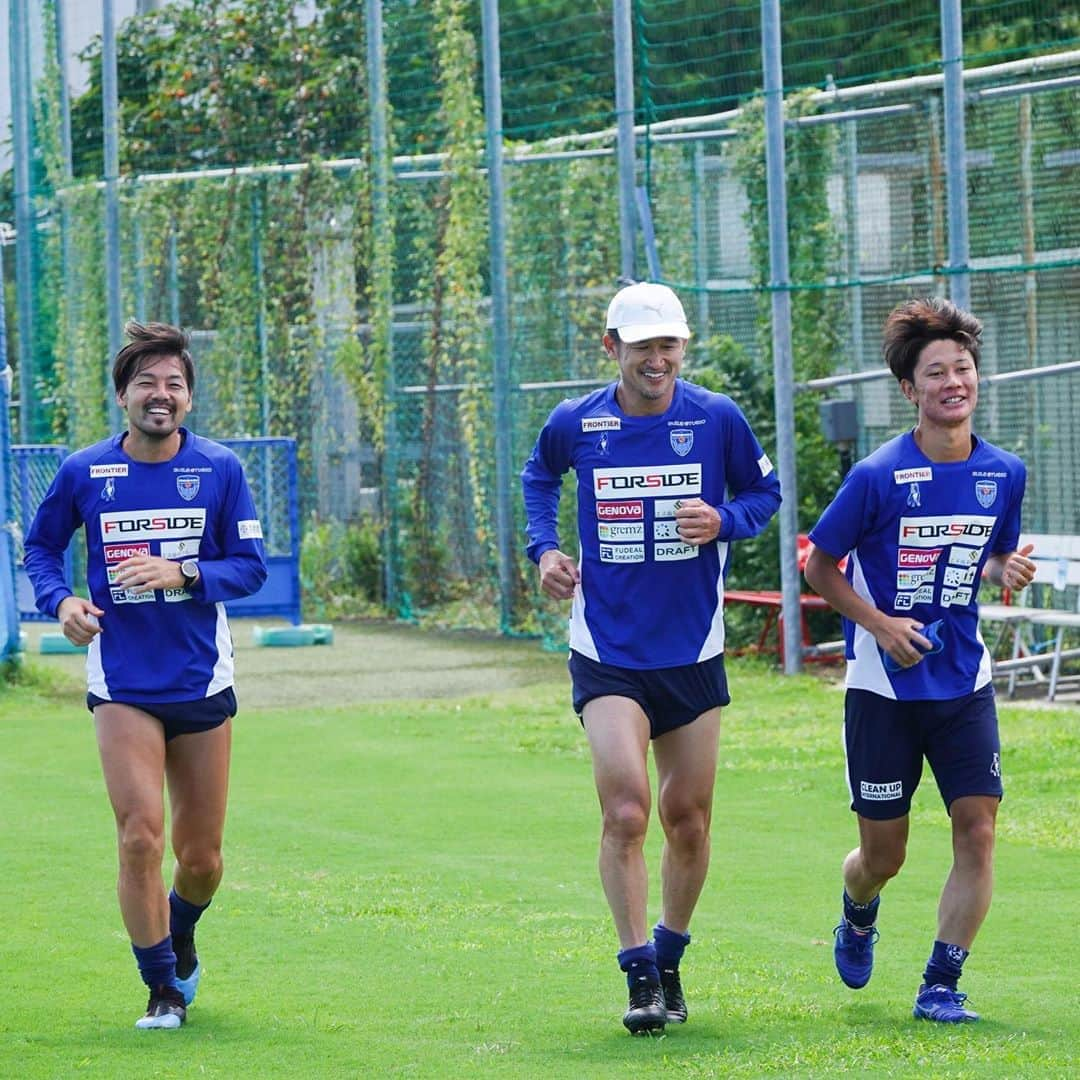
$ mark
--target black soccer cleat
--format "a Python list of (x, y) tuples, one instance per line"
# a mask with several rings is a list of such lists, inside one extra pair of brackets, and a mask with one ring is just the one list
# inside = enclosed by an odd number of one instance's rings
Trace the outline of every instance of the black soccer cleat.
[(623, 1018), (624, 1025), (632, 1035), (649, 1034), (663, 1031), (667, 1016), (662, 989), (658, 983), (651, 983), (643, 975), (629, 992), (629, 1007)]
[(162, 985), (151, 989), (146, 1014), (136, 1022), (136, 1029), (177, 1029), (186, 1021), (186, 1008), (182, 994), (176, 986)]
[(688, 1012), (682, 987), (678, 968), (660, 968), (661, 987), (666, 1011), (666, 1022), (682, 1024), (687, 1021)]

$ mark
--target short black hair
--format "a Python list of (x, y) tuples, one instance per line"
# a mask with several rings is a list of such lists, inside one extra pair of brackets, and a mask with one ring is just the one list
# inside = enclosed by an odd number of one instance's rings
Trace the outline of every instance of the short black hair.
[(113, 382), (117, 394), (122, 394), (131, 380), (150, 362), (161, 357), (175, 357), (179, 359), (183, 368), (189, 393), (193, 390), (195, 381), (194, 363), (189, 349), (190, 337), (186, 331), (169, 324), (154, 322), (144, 324), (131, 319), (124, 327), (124, 332), (132, 340), (118, 352), (113, 365)]
[(927, 297), (907, 301), (894, 309), (886, 320), (883, 333), (882, 352), (887, 365), (898, 380), (912, 381), (915, 367), (922, 350), (933, 341), (946, 339), (955, 341), (969, 351), (977, 370), (980, 362), (982, 325), (978, 318), (944, 298)]

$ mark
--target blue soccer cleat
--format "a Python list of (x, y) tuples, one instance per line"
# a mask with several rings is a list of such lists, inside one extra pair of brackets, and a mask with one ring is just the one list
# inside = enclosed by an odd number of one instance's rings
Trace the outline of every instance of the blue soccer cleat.
[(195, 998), (201, 976), (201, 966), (195, 948), (193, 931), (184, 935), (174, 935), (173, 941), (176, 958), (176, 984), (184, 999), (185, 1005), (191, 1005)]
[(834, 960), (837, 971), (842, 981), (850, 988), (857, 989), (864, 987), (871, 977), (873, 966), (873, 953), (874, 945), (880, 936), (875, 926), (862, 930), (856, 928), (845, 916), (834, 930)]
[(184, 979), (177, 978), (176, 983), (177, 987), (183, 996), (185, 1005), (191, 1005), (195, 998), (201, 975), (201, 965), (198, 962), (188, 978)]
[(918, 1019), (923, 1019), (946, 1023), (957, 1023), (974, 1022), (980, 1019), (979, 1014), (963, 1007), (968, 995), (941, 984), (928, 987), (924, 985), (920, 986), (913, 1009), (913, 1016)]

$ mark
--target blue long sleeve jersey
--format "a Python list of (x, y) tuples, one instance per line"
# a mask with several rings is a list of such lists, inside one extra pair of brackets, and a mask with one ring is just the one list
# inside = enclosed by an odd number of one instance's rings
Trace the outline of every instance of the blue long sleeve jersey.
[(926, 625), (941, 619), (942, 651), (929, 654), (910, 669), (891, 670), (885, 666), (884, 655), (870, 631), (844, 618), (848, 687), (867, 690), (893, 700), (955, 699), (977, 690), (991, 681), (991, 661), (979, 631), (977, 595), (983, 568), (990, 554), (1014, 552), (1019, 540), (1026, 471), (1020, 458), (976, 437), (968, 460), (948, 463), (930, 462), (909, 432), (886, 443), (851, 469), (833, 500), (809, 534), (812, 542), (837, 560), (850, 553), (845, 575), (857, 595), (890, 616), (909, 616)]
[[(217, 693), (233, 684), (233, 649), (223, 602), (258, 591), (267, 574), (260, 524), (241, 463), (231, 450), (181, 428), (182, 448), (171, 461), (142, 463), (125, 455), (120, 434), (66, 457), (40, 506), (25, 541), (25, 565), (40, 611), (55, 616), (60, 602), (73, 592), (63, 572), (63, 555), (75, 530), (85, 524), (88, 587), (92, 601), (105, 612), (87, 654), (88, 690), (100, 698), (137, 704), (197, 700)], [(136, 554), (198, 560), (200, 577), (190, 590), (180, 588), (137, 593), (112, 584), (117, 563)]]
[[(698, 663), (724, 650), (723, 591), (731, 541), (754, 536), (763, 529), (780, 504), (780, 486), (771, 463), (739, 408), (727, 397), (677, 379), (671, 406), (660, 416), (627, 416), (616, 403), (616, 383), (578, 399), (563, 402), (552, 411), (521, 474), (528, 521), (528, 556), (536, 563), (545, 551), (559, 548), (558, 507), (563, 474), (576, 471), (580, 584), (574, 591), (569, 624), (570, 648), (599, 662), (635, 669), (650, 669)], [(721, 525), (718, 539), (696, 547), (683, 541), (676, 532), (675, 511), (681, 500), (699, 497), (720, 512)]]

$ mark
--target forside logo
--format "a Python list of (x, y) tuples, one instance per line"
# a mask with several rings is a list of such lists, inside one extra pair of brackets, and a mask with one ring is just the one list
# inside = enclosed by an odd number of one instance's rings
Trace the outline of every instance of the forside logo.
[(920, 547), (933, 547), (943, 543), (963, 539), (981, 546), (988, 541), (997, 519), (993, 516), (959, 515), (951, 516), (901, 518), (899, 525), (898, 541), (901, 546)]
[(202, 536), (205, 524), (205, 508), (167, 508), (146, 513), (116, 512), (101, 514), (100, 521), (102, 538), (106, 540), (143, 540), (165, 537)]
[(674, 466), (649, 466), (603, 469), (597, 469), (593, 471), (594, 497), (631, 492), (671, 495), (695, 495), (701, 492), (702, 474), (700, 463)]

